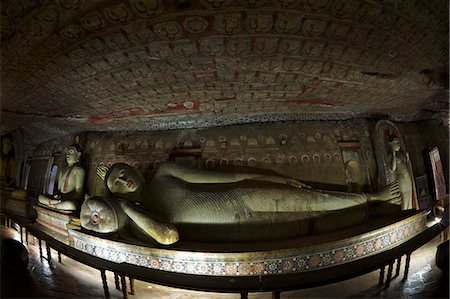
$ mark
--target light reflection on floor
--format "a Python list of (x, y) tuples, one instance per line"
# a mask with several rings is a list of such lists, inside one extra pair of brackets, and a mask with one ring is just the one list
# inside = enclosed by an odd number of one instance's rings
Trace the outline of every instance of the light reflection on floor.
[[(390, 288), (384, 291), (377, 286), (379, 270), (356, 278), (325, 286), (281, 293), (281, 298), (448, 298), (448, 277), (440, 270), (436, 266), (434, 262), (436, 247), (439, 243), (439, 238), (436, 238), (413, 253), (409, 277), (407, 281), (402, 284), (403, 266), (400, 276), (393, 280)], [(96, 298), (103, 297), (103, 290), (99, 271), (62, 256), (62, 264), (58, 263), (56, 252), (52, 250), (53, 265), (51, 269), (46, 260), (40, 258), (37, 241), (31, 237), (28, 247), (30, 262), (28, 268), (30, 273), (24, 277), (15, 277), (8, 274), (2, 273), (2, 297), (47, 298)], [(183, 298), (215, 299), (240, 298), (239, 294), (210, 293), (171, 288), (143, 282), (136, 281), (136, 295), (129, 295), (129, 299), (140, 298)], [(107, 272), (107, 277), (111, 298), (122, 298), (121, 290), (115, 290), (114, 279), (112, 272)], [(261, 299), (268, 299), (273, 297), (269, 291), (261, 293), (250, 293), (248, 298)], [(3, 236), (10, 234), (19, 241), (19, 234), (2, 228), (1, 232)], [(403, 257), (402, 264), (406, 261)]]

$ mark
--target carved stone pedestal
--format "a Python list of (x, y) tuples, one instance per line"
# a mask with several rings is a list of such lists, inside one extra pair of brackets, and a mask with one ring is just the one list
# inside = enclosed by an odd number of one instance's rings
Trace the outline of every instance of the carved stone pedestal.
[(66, 225), (70, 223), (73, 217), (70, 212), (65, 213), (63, 212), (57, 211), (40, 206), (36, 205), (34, 207), (37, 212), (38, 216), (37, 218), (37, 222), (42, 225), (54, 232), (67, 236), (68, 232)]

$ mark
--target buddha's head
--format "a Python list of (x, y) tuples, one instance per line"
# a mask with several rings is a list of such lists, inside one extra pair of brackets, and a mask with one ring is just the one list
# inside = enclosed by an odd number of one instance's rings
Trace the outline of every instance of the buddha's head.
[(79, 162), (80, 161), (81, 153), (81, 149), (79, 145), (75, 144), (70, 146), (69, 146), (66, 153), (66, 162), (70, 165), (72, 165)]
[(144, 179), (140, 172), (128, 165), (123, 163), (118, 163), (111, 166), (105, 176), (105, 182), (108, 190), (114, 195), (119, 196), (126, 194), (135, 193), (141, 190), (144, 182)]
[(395, 152), (400, 151), (401, 147), (400, 143), (398, 139), (399, 138), (394, 137), (389, 143), (393, 152), (394, 150)]

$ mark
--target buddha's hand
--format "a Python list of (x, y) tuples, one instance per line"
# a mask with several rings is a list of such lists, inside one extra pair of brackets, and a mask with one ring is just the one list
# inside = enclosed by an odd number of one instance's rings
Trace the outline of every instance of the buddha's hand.
[(296, 188), (306, 188), (310, 189), (312, 187), (303, 183), (295, 179), (289, 178), (285, 180), (287, 184), (292, 186)]
[(107, 166), (103, 165), (99, 165), (97, 168), (97, 175), (103, 180), (104, 180), (109, 169)]
[(126, 215), (130, 217), (133, 222), (147, 234), (154, 239), (159, 243), (165, 245), (170, 245), (176, 243), (179, 239), (179, 235), (178, 231), (174, 225), (166, 223), (159, 222), (155, 220), (149, 215), (143, 213), (136, 209), (134, 205), (129, 203), (127, 200), (119, 200), (120, 205), (126, 214)]

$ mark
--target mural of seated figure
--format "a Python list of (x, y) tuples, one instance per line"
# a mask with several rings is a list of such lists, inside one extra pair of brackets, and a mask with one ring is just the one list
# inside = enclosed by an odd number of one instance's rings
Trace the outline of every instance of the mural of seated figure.
[[(243, 239), (254, 238), (254, 234), (266, 233), (275, 238), (277, 233), (284, 234), (288, 229), (284, 225), (289, 222), (294, 223), (327, 217), (329, 212), (335, 216), (329, 225), (338, 229), (343, 226), (351, 226), (364, 222), (369, 216), (370, 210), (368, 202), (385, 202), (398, 206), (402, 201), (396, 181), (377, 194), (357, 194), (319, 190), (313, 189), (294, 179), (279, 176), (263, 175), (248, 173), (208, 171), (190, 168), (172, 163), (162, 163), (148, 184), (138, 171), (126, 164), (118, 163), (108, 168), (100, 164), (97, 170), (98, 175), (103, 178), (107, 188), (117, 198), (113, 204), (110, 198), (106, 199), (93, 197), (83, 203), (80, 215), (82, 228), (105, 234), (115, 232), (123, 226), (120, 219), (128, 218), (146, 234), (161, 244), (170, 245), (181, 239), (186, 240), (188, 234), (202, 236), (202, 230), (210, 227), (214, 228), (210, 233), (218, 235), (220, 230), (225, 234), (237, 226), (237, 233), (243, 235)], [(284, 224), (278, 230), (273, 229), (277, 223)], [(245, 229), (253, 227), (257, 228), (250, 233)], [(231, 234), (228, 241), (233, 242)]]
[(39, 195), (38, 200), (40, 204), (55, 209), (63, 211), (73, 211), (78, 210), (84, 195), (83, 187), (84, 183), (85, 171), (83, 167), (79, 165), (82, 150), (78, 144), (73, 144), (67, 148), (66, 158), (67, 166), (62, 168), (58, 176), (58, 193), (52, 196), (44, 195)]

